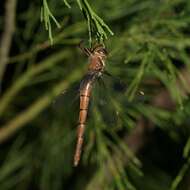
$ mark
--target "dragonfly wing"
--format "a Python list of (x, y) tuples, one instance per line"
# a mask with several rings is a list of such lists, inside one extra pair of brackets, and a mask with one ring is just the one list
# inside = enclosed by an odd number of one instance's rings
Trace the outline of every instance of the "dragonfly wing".
[(121, 105), (120, 104), (121, 101), (127, 103), (127, 99), (124, 94), (125, 90), (126, 92), (127, 87), (126, 83), (122, 82), (118, 77), (115, 77), (111, 74), (106, 71), (106, 72), (103, 73), (102, 77), (99, 77), (96, 81), (94, 85), (93, 93), (92, 98), (92, 102), (93, 106), (91, 107), (97, 106), (99, 109), (103, 119), (105, 121), (106, 125), (112, 126), (116, 126), (120, 118), (121, 114), (118, 114), (123, 110), (120, 110)]
[[(80, 85), (81, 84), (78, 83), (74, 84), (69, 88), (63, 91), (60, 95), (56, 97), (52, 104), (51, 108), (54, 114), (56, 114), (56, 117), (61, 117), (64, 122), (67, 121), (68, 121), (68, 124), (70, 120), (70, 124), (73, 124), (75, 122), (77, 125), (77, 117), (80, 97), (79, 94)], [(68, 111), (69, 109), (69, 113)], [(69, 114), (70, 113), (72, 114)]]

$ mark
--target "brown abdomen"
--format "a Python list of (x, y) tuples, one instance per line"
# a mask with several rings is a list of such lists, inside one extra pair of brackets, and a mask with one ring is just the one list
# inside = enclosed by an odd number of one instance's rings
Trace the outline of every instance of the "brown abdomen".
[(92, 89), (92, 84), (93, 83), (89, 82), (80, 90), (80, 108), (78, 126), (77, 142), (75, 154), (74, 159), (74, 166), (77, 166), (80, 159), (81, 152), (83, 143), (83, 139), (85, 127), (85, 125), (87, 117), (89, 103), (91, 91)]

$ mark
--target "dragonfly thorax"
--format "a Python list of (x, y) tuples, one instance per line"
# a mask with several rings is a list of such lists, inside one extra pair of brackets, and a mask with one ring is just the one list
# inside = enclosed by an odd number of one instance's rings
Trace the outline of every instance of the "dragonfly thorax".
[(90, 71), (99, 72), (99, 75), (101, 75), (104, 70), (105, 66), (105, 61), (107, 57), (107, 53), (104, 47), (103, 46), (99, 46), (97, 47), (92, 50), (91, 49), (91, 53), (89, 57), (89, 66), (88, 70)]

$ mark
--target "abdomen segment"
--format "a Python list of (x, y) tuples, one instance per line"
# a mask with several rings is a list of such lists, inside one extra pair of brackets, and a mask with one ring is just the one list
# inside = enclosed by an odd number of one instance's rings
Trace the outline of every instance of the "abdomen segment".
[(74, 160), (74, 166), (77, 166), (80, 160), (81, 153), (82, 149), (84, 132), (86, 124), (85, 125), (87, 117), (88, 109), (90, 98), (90, 96), (92, 88), (92, 84), (93, 83), (89, 82), (80, 90), (80, 108), (78, 125), (77, 142), (75, 153)]

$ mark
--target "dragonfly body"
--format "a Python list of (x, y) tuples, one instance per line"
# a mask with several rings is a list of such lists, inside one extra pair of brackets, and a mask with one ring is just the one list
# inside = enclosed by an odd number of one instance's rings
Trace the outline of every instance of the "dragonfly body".
[(99, 45), (92, 48), (94, 49), (80, 48), (88, 55), (89, 59), (89, 64), (87, 73), (81, 83), (80, 88), (80, 108), (78, 126), (77, 142), (76, 149), (74, 157), (74, 166), (77, 166), (80, 160), (81, 153), (83, 141), (84, 131), (85, 129), (87, 116), (90, 99), (91, 93), (93, 86), (93, 84), (96, 80), (98, 78), (103, 74), (105, 67), (105, 60), (107, 56), (107, 53), (103, 45)]

